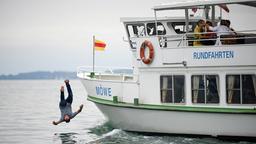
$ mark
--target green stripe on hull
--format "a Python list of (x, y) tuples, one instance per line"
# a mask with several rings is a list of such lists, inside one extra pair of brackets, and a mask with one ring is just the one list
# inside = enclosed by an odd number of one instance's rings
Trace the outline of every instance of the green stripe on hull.
[(93, 102), (105, 105), (113, 106), (117, 107), (130, 108), (138, 109), (153, 110), (172, 111), (177, 111), (190, 112), (194, 112), (213, 113), (218, 113), (243, 114), (256, 114), (256, 110), (255, 108), (250, 109), (232, 108), (226, 108), (208, 107), (204, 107), (180, 106), (162, 105), (155, 105), (145, 104), (133, 105), (135, 104), (121, 102), (115, 103), (113, 101), (109, 100), (102, 99), (91, 96), (88, 96), (88, 100)]

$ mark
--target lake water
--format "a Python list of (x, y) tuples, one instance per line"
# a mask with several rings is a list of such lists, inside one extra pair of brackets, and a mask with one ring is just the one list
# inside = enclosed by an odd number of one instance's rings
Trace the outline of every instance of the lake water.
[(92, 144), (166, 144), (217, 144), (221, 143), (232, 144), (230, 143), (239, 144), (248, 144), (253, 142), (239, 141), (224, 141), (213, 138), (194, 138), (182, 136), (160, 135), (150, 135), (125, 131), (118, 129), (113, 129), (106, 121), (101, 113), (94, 104), (86, 100), (86, 92), (79, 80), (72, 80), (70, 81), (74, 96), (73, 103), (73, 110), (77, 110), (80, 104), (84, 104), (84, 108), (82, 112), (68, 124), (62, 123), (56, 126), (51, 124), (53, 120), (58, 120), (60, 116), (60, 112), (58, 107), (59, 99), (59, 92), (60, 86), (64, 84), (63, 81), (55, 80), (39, 80), (25, 81), (19, 80), (17, 81), (0, 81), (0, 143), (3, 144), (15, 143), (38, 144), (70, 144), (79, 143), (83, 144), (87, 143)]

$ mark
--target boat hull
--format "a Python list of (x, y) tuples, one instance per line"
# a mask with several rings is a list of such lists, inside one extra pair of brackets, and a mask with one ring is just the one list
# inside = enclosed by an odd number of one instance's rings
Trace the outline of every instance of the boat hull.
[[(88, 100), (94, 102), (99, 109), (105, 116), (114, 128), (123, 129), (123, 130), (141, 132), (179, 134), (221, 136), (254, 137), (256, 137), (256, 109), (251, 107), (231, 107), (209, 106), (201, 106), (169, 104), (159, 104), (145, 103), (145, 99), (139, 99), (137, 83), (133, 82), (126, 83), (122, 81), (112, 81), (93, 79), (81, 79), (88, 93)], [(99, 85), (103, 89), (111, 90), (111, 93), (97, 92)]]
[(190, 112), (159, 110), (147, 109), (132, 107), (122, 107), (94, 102), (101, 111), (109, 121), (113, 127), (129, 131), (146, 132), (158, 133), (179, 134), (188, 134), (218, 136), (228, 136), (251, 137), (256, 137), (256, 114), (235, 114), (217, 113), (195, 112)]

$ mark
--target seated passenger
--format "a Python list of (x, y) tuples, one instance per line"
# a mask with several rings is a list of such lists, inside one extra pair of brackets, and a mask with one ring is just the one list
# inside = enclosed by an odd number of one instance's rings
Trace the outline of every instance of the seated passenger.
[(196, 28), (195, 26), (194, 32), (195, 34), (194, 35), (195, 41), (193, 42), (193, 46), (201, 46), (202, 44), (200, 40), (201, 39), (205, 38), (203, 37), (205, 36), (201, 33), (205, 32), (205, 21), (203, 20), (199, 20), (197, 23)]
[(236, 44), (238, 42), (237, 38), (237, 34), (234, 29), (230, 27), (231, 22), (229, 21), (231, 20), (225, 20), (225, 23), (228, 28), (229, 28), (233, 33), (234, 34), (227, 36), (222, 37), (226, 39), (222, 40), (222, 43), (225, 44)]
[(231, 23), (230, 20), (226, 20), (226, 22), (225, 22), (227, 27), (232, 31), (233, 31), (236, 36), (237, 34), (234, 29), (230, 27)]
[[(229, 28), (226, 20), (221, 20), (219, 25), (215, 27), (213, 27), (209, 26), (208, 28), (214, 32), (216, 32), (218, 37), (224, 38), (222, 42), (223, 44), (227, 44), (226, 43), (226, 40), (230, 40), (231, 39), (233, 40), (231, 41), (235, 40), (231, 38), (233, 38), (234, 38), (236, 34)], [(217, 42), (216, 40), (216, 44), (218, 45), (221, 44), (219, 39)], [(229, 43), (228, 41), (227, 42)]]
[(227, 24), (226, 20), (221, 20), (219, 25), (215, 27), (211, 27), (211, 26), (208, 27), (209, 29), (210, 30), (217, 33), (218, 36), (225, 35), (235, 35), (235, 34), (227, 25)]
[(214, 45), (215, 44), (215, 40), (213, 39), (216, 39), (216, 33), (215, 33), (211, 30), (208, 28), (213, 26), (212, 23), (213, 22), (208, 21), (206, 21), (206, 26), (205, 24), (206, 28), (206, 32), (208, 33), (204, 34), (204, 38), (206, 39), (210, 39), (208, 40), (201, 41), (202, 44), (205, 45)]

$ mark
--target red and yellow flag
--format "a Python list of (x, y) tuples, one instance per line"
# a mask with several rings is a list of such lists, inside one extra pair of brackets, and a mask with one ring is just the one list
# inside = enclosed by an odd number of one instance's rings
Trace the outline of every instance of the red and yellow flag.
[(104, 51), (106, 46), (106, 45), (103, 41), (97, 40), (95, 40), (94, 45), (95, 50), (100, 51)]

